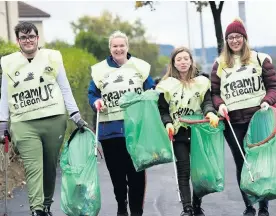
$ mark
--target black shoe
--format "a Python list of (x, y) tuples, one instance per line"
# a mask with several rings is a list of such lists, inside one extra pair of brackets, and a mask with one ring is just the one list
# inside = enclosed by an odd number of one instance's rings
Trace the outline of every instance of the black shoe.
[(128, 212), (122, 213), (119, 212), (118, 211), (117, 216), (128, 216)]
[(256, 215), (256, 211), (254, 207), (253, 209), (253, 206), (248, 206), (245, 211), (244, 210), (243, 216), (255, 216)]
[(262, 208), (260, 208), (258, 214), (258, 216), (269, 216), (268, 208), (264, 207)]
[(194, 216), (205, 216), (204, 211), (201, 207), (197, 205), (198, 206), (194, 206), (193, 210), (194, 208)]
[(44, 216), (53, 216), (52, 212), (50, 210), (50, 206), (45, 206), (43, 212), (44, 210)]
[(192, 206), (186, 206), (182, 212), (181, 212), (180, 216), (194, 216), (194, 214)]
[(40, 210), (36, 210), (32, 211), (32, 214), (30, 215), (35, 216), (44, 216), (44, 212)]
[(131, 213), (131, 216), (142, 216), (142, 214), (140, 213)]

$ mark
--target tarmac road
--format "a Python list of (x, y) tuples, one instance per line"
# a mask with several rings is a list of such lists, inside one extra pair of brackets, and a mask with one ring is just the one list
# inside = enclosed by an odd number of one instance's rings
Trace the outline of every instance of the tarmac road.
[[(181, 211), (181, 206), (178, 200), (174, 176), (173, 165), (173, 164), (160, 165), (147, 170), (147, 189), (144, 212), (144, 216), (179, 216)], [(226, 186), (224, 191), (220, 193), (217, 193), (206, 196), (203, 200), (203, 208), (205, 211), (206, 216), (241, 216), (244, 209), (244, 205), (236, 181), (235, 168), (231, 153), (227, 145), (226, 146)], [(116, 216), (116, 212), (117, 208), (109, 175), (105, 165), (104, 159), (99, 159), (99, 170), (101, 186), (102, 200), (102, 207), (99, 216)], [(30, 215), (26, 190), (24, 187), (23, 189), (16, 189), (14, 199), (8, 201), (9, 216), (25, 216)], [(61, 172), (58, 167), (58, 174), (55, 195), (55, 201), (52, 207), (54, 216), (65, 216), (60, 209), (60, 192)], [(270, 201), (270, 216), (276, 216), (276, 201)], [(3, 199), (0, 204), (0, 216), (4, 211)]]

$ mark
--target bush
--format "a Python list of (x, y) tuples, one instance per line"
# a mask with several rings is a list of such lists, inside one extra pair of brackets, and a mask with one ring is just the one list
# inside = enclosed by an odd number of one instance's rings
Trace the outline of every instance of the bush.
[[(0, 38), (0, 60), (2, 56), (8, 55), (19, 50), (19, 49), (16, 45), (9, 42), (5, 42), (4, 40)], [(2, 78), (2, 71), (1, 62), (0, 64), (0, 90), (1, 90)], [(1, 97), (1, 91), (0, 92), (0, 99)]]
[(98, 62), (95, 57), (87, 52), (81, 49), (77, 48), (63, 48), (59, 50), (62, 53), (64, 65), (68, 79), (72, 89), (75, 98), (83, 116), (87, 120), (88, 120), (87, 116), (91, 116), (88, 114), (92, 112), (88, 102), (88, 88), (91, 78), (91, 66)]
[(15, 44), (8, 42), (7, 42), (0, 38), (0, 57), (10, 54), (14, 52), (19, 51), (18, 45), (17, 47)]
[[(82, 117), (87, 121), (89, 125), (93, 125), (93, 121), (92, 121), (94, 114), (89, 104), (88, 99), (88, 89), (91, 78), (91, 66), (98, 62), (97, 61), (96, 58), (91, 54), (81, 49), (73, 47), (68, 48), (62, 48), (58, 50), (62, 53), (64, 66), (66, 71), (67, 76), (74, 96), (81, 113)], [(71, 121), (68, 125), (67, 132), (67, 137), (72, 132), (75, 126)]]

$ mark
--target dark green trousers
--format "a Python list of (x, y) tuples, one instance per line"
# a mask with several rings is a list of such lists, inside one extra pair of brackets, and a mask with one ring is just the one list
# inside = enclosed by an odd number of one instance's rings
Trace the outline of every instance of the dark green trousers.
[(23, 161), (28, 191), (28, 196), (31, 210), (43, 210), (44, 205), (51, 206), (55, 188), (57, 162), (60, 149), (63, 142), (66, 128), (67, 119), (67, 115), (57, 115), (51, 117), (21, 122), (16, 122), (11, 124), (11, 133), (13, 141), (17, 148)]

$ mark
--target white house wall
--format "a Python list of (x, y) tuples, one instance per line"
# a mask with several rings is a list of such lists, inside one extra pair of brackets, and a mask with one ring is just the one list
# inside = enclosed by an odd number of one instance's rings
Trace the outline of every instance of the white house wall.
[(9, 28), (7, 25), (7, 18), (6, 5), (6, 1), (0, 1), (0, 37), (4, 39), (4, 40), (8, 40), (8, 31), (10, 34), (10, 41), (15, 42), (16, 42), (16, 37), (14, 33), (14, 28), (18, 22), (18, 5), (17, 1), (9, 1), (7, 2), (8, 14)]

